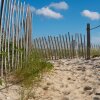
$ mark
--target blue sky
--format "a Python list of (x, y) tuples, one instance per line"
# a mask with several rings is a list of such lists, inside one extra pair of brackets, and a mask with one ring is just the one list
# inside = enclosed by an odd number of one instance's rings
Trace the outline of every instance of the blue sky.
[[(86, 34), (86, 24), (89, 23), (91, 24), (91, 28), (92, 27), (96, 26), (100, 24), (100, 0), (25, 0), (26, 4), (30, 4), (33, 14), (33, 33), (32, 33), (34, 38), (37, 37), (52, 35), (55, 35), (64, 34), (68, 32), (70, 32), (72, 34), (79, 33)], [(100, 28), (97, 29), (91, 32), (92, 37), (92, 41), (94, 39), (95, 41), (99, 40), (100, 34)]]

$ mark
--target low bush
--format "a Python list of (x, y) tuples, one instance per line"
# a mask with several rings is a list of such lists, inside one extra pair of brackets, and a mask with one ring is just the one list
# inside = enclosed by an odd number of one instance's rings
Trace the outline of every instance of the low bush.
[(22, 85), (26, 86), (27, 87), (31, 86), (33, 83), (33, 82), (37, 82), (41, 77), (44, 72), (46, 72), (50, 71), (53, 67), (53, 66), (50, 62), (46, 61), (42, 56), (41, 58), (41, 54), (37, 53), (36, 51), (32, 51), (29, 55), (26, 60), (24, 60), (22, 64), (22, 69), (21, 67), (17, 67), (20, 69), (16, 69), (18, 70), (14, 73), (14, 75), (17, 81), (21, 81)]

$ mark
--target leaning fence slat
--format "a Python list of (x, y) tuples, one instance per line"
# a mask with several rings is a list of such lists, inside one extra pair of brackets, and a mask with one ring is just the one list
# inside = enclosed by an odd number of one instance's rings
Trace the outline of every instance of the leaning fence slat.
[(37, 42), (35, 38), (33, 41), (35, 43), (33, 44), (35, 53), (38, 55), (38, 50), (37, 43), (35, 42)]
[[(8, 40), (10, 41), (8, 42), (12, 42), (12, 53), (11, 55), (9, 51), (9, 56), (12, 55), (11, 58), (10, 56), (8, 61), (10, 68), (9, 66), (9, 71), (11, 71), (11, 67), (13, 67), (14, 65), (14, 59), (15, 61), (14, 56), (14, 45), (15, 41), (14, 38), (15, 30), (14, 19), (14, 15), (15, 9), (13, 9), (13, 7), (11, 7), (12, 9), (11, 10), (10, 19), (11, 25), (9, 25), (9, 38), (10, 40), (11, 38), (10, 37), (12, 32), (12, 40), (13, 41)], [(17, 0), (14, 0), (13, 2), (15, 7), (16, 1)], [(10, 58), (12, 60), (10, 65)], [(10, 29), (10, 26), (12, 26), (12, 29)], [(8, 46), (10, 47), (10, 43)], [(10, 5), (12, 6), (14, 5)], [(15, 68), (16, 67), (14, 67), (14, 68)]]
[[(10, 28), (10, 24), (9, 27), (9, 40), (10, 38), (10, 32), (12, 31), (12, 56), (13, 57), (9, 57), (9, 62), (7, 63), (10, 63), (10, 59), (11, 58), (12, 58), (12, 62), (11, 63), (13, 64), (8, 65), (10, 66), (11, 65), (13, 68), (14, 64), (14, 42), (15, 44), (14, 36), (15, 32), (14, 19), (14, 13), (15, 9), (13, 9), (10, 15), (10, 21), (12, 21), (11, 25), (12, 23), (12, 30)], [(14, 7), (16, 3), (16, 0), (14, 0)], [(9, 71), (11, 71), (11, 68), (9, 67)], [(10, 45), (9, 43), (8, 47)], [(10, 55), (10, 52), (9, 53)]]
[(38, 52), (39, 55), (40, 48), (38, 39), (36, 37), (36, 45)]
[(78, 36), (78, 56), (80, 59), (80, 41), (79, 34), (77, 34)]
[[(8, 16), (7, 23), (6, 32), (7, 38), (6, 39), (7, 45), (6, 43), (7, 51), (6, 49), (7, 54), (8, 58), (7, 56), (8, 60), (7, 58), (8, 68), (6, 69), (9, 69), (10, 65), (10, 56), (9, 52), (10, 54), (9, 50), (9, 46), (10, 34), (10, 26), (9, 28), (10, 24), (9, 25), (10, 21), (10, 17), (11, 13), (10, 11), (12, 11), (11, 8), (12, 0), (11, 1), (11, 3), (9, 0), (8, 7)], [(7, 73), (7, 72), (6, 71), (6, 73)]]
[(80, 34), (81, 44), (81, 48), (82, 56), (84, 59), (83, 50), (83, 43), (82, 38), (82, 34)]
[(49, 47), (47, 39), (44, 37), (44, 39), (46, 46), (46, 48), (47, 58), (48, 61), (49, 57), (50, 56), (48, 50), (49, 52)]
[(44, 57), (44, 53), (43, 46), (41, 38), (39, 38), (40, 47), (40, 51), (43, 58)]
[(68, 32), (69, 44), (70, 51), (69, 49), (70, 53), (69, 51), (70, 58), (72, 58), (72, 53), (71, 46), (71, 42), (70, 33)]
[[(18, 12), (19, 0), (18, 2), (18, 6), (16, 3), (16, 22), (15, 29), (16, 27), (15, 31), (16, 29), (15, 36), (16, 40), (15, 45), (16, 49), (15, 50), (15, 56), (16, 54), (15, 59), (15, 68), (19, 67), (17, 65), (18, 61), (17, 63), (18, 59), (18, 52), (17, 48), (18, 44)], [(12, 68), (14, 67), (13, 65)]]
[(66, 54), (67, 52), (66, 57), (69, 58), (69, 51), (68, 40), (67, 35), (65, 33), (65, 38), (67, 50), (66, 52)]
[(23, 58), (25, 61), (26, 57), (26, 25), (25, 16), (26, 18), (25, 12), (26, 12), (25, 8), (26, 6), (24, 1), (23, 10), (23, 19), (22, 17), (23, 25), (24, 34), (23, 39), (23, 46), (24, 50), (22, 51), (24, 51)]
[(19, 21), (20, 19), (19, 26), (19, 33), (20, 31), (19, 36), (19, 64), (22, 69), (22, 18), (23, 14), (22, 10), (23, 12), (22, 4), (21, 2), (20, 7), (20, 16)]
[(85, 34), (84, 37), (84, 54), (85, 60), (87, 58), (86, 55), (86, 45)]
[(78, 47), (77, 43), (78, 45), (77, 40), (77, 34), (75, 32), (75, 57), (79, 58), (78, 57), (78, 52), (77, 51)]
[(56, 47), (56, 43), (54, 39), (54, 37), (52, 37), (52, 39), (54, 46), (54, 55), (55, 53), (54, 57), (55, 55), (55, 61), (57, 58), (57, 54)]
[(59, 56), (58, 51), (57, 44), (56, 37), (54, 37), (55, 48), (56, 52), (56, 59), (58, 59), (58, 54)]
[(52, 45), (53, 57), (55, 60), (56, 58), (56, 53), (54, 43), (52, 36), (50, 36), (51, 41)]
[(53, 40), (51, 35), (50, 37), (50, 42), (52, 45), (52, 49), (51, 47), (52, 53), (52, 59), (56, 58), (55, 57), (55, 52)]
[(0, 58), (1, 62), (0, 64), (1, 68), (1, 77), (3, 77), (3, 70), (4, 72), (3, 67), (3, 61), (2, 57), (3, 59), (3, 54), (2, 50), (3, 46), (3, 29), (2, 31), (3, 26), (2, 28), (3, 23), (4, 19), (3, 21), (4, 17), (4, 12), (5, 4), (5, 0), (3, 3), (3, 8), (1, 9), (2, 11), (2, 16), (0, 16), (1, 17), (1, 21), (0, 26), (1, 24), (0, 29), (0, 54), (1, 60)]
[(57, 59), (60, 59), (61, 58), (60, 51), (59, 38), (60, 37), (55, 37), (56, 44), (57, 48), (56, 46), (57, 50), (56, 53), (57, 51)]
[(51, 41), (50, 36), (48, 36), (48, 40), (50, 52), (50, 56), (52, 57), (50, 57), (53, 61), (53, 54)]
[(74, 54), (75, 49), (74, 51), (75, 46), (75, 42), (73, 38), (73, 34), (72, 36), (72, 44), (71, 42), (72, 46), (72, 56), (74, 59), (75, 53)]
[[(7, 54), (7, 44), (8, 40), (7, 42), (7, 36), (8, 26), (9, 14), (9, 6), (10, 2), (9, 0), (7, 4), (6, 11), (7, 17), (5, 18), (6, 20), (4, 30), (4, 50), (5, 54)], [(5, 75), (7, 74), (7, 56), (8, 55), (4, 55), (4, 60), (5, 58), (4, 63)], [(8, 7), (8, 12), (7, 10)]]
[(6, 54), (5, 56), (6, 52), (6, 33), (7, 21), (8, 17), (6, 17), (7, 12), (7, 9), (9, 1), (7, 3), (7, 8), (6, 6), (5, 12), (6, 14), (4, 14), (4, 18), (5, 20), (3, 33), (2, 46), (2, 53), (4, 52), (4, 54), (2, 54), (2, 69), (3, 70), (2, 75), (2, 77), (5, 71), (4, 68), (6, 69)]
[(76, 33), (75, 35), (76, 47), (76, 57), (79, 58), (80, 51), (79, 38), (79, 34)]
[(63, 50), (62, 39), (61, 35), (59, 35), (59, 39), (60, 43), (59, 41), (60, 44), (61, 56), (62, 59), (64, 57)]
[(66, 46), (65, 42), (64, 35), (62, 35), (62, 38), (64, 50), (64, 58), (66, 58)]
[(59, 37), (56, 37), (57, 39), (58, 50), (59, 56), (58, 56), (60, 60), (61, 58), (61, 50), (60, 46)]
[(47, 58), (46, 48), (45, 44), (44, 37), (42, 37), (43, 46), (44, 50), (43, 48), (44, 52), (44, 56), (46, 60)]
[(22, 52), (23, 48), (23, 36), (22, 32), (23, 26), (23, 6), (21, 2), (20, 15), (21, 15), (21, 19), (20, 32), (21, 30), (20, 39), (20, 50), (21, 48), (20, 57), (20, 61), (21, 69), (23, 65), (22, 61), (23, 63), (23, 50)]
[(0, 25), (1, 23), (0, 29), (1, 27), (0, 32), (0, 49), (1, 57), (0, 55), (1, 59), (1, 65), (0, 63), (1, 69), (1, 77), (3, 77), (3, 53), (2, 55), (3, 51), (2, 53), (3, 49), (2, 51), (3, 45), (3, 38), (4, 34), (3, 36), (3, 32), (2, 28), (4, 27), (2, 27), (4, 19), (4, 15), (5, 15), (4, 11), (5, 5), (5, 3), (6, 5), (5, 0), (4, 1), (4, 2), (2, 10), (1, 22)]
[[(29, 42), (28, 37), (28, 33), (29, 25), (27, 24), (28, 22), (27, 17), (28, 19), (28, 6), (26, 9), (26, 59), (27, 61), (28, 49), (28, 40)], [(38, 42), (38, 41), (37, 40), (37, 42)]]
[[(8, 26), (7, 30), (8, 28), (8, 33), (7, 31), (8, 35), (7, 37), (8, 37), (7, 41), (8, 40), (7, 46), (9, 47), (7, 47), (8, 51), (7, 49), (8, 55), (8, 60), (7, 58), (8, 68), (10, 72), (10, 49), (9, 51), (10, 47), (9, 48), (10, 44), (10, 24), (9, 24), (11, 21), (11, 17), (12, 11), (11, 6), (12, 2), (9, 1), (9, 11), (8, 9), (9, 14), (8, 17), (9, 15), (8, 21), (7, 25), (8, 23), (7, 28)], [(10, 13), (10, 11), (11, 11), (11, 12)]]
[(19, 0), (18, 12), (18, 66), (19, 68), (20, 58), (20, 52), (19, 54), (20, 49), (19, 44), (20, 46), (20, 19), (21, 11), (20, 13), (21, 7), (21, 2)]

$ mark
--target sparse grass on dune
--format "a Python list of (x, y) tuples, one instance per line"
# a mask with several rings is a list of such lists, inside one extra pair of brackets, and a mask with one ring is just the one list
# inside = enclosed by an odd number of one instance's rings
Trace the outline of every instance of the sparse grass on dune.
[(95, 58), (93, 57), (99, 57), (100, 55), (100, 50), (98, 49), (91, 49), (91, 57)]
[(39, 80), (41, 77), (43, 73), (50, 71), (53, 67), (53, 66), (50, 62), (46, 61), (42, 56), (41, 58), (41, 54), (37, 53), (36, 51), (32, 51), (29, 56), (28, 56), (26, 61), (23, 62), (22, 68), (18, 67), (20, 68), (14, 73), (15, 78), (17, 81), (21, 81), (21, 84), (25, 86), (25, 87), (29, 87), (35, 82), (39, 81)]

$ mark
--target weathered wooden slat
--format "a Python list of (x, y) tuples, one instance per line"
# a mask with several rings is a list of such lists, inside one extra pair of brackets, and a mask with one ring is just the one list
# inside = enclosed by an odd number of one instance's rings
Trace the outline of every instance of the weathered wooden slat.
[(85, 34), (84, 37), (84, 54), (85, 60), (87, 58), (86, 55), (86, 45)]
[(50, 59), (54, 60), (53, 59), (53, 54), (51, 41), (50, 36), (48, 36), (48, 42), (50, 51), (49, 55), (50, 53)]
[(84, 58), (83, 51), (83, 45), (82, 34), (80, 34), (81, 46), (82, 57)]
[(33, 41), (34, 50), (37, 55), (38, 55), (38, 50), (36, 40), (35, 38)]
[(38, 38), (36, 38), (36, 46), (39, 54), (40, 50), (40, 47)]
[[(7, 46), (7, 41), (6, 40), (7, 36), (7, 32), (6, 27), (7, 27), (8, 15), (6, 18), (7, 10), (8, 6), (9, 8), (8, 4), (9, 6), (9, 1), (8, 1), (6, 6), (7, 6), (5, 10), (5, 14), (6, 13), (4, 17), (5, 19), (4, 29), (3, 33), (2, 46), (2, 52), (4, 52), (6, 54)], [(2, 55), (2, 71), (3, 69), (2, 75), (2, 77), (5, 72), (6, 74), (7, 69), (7, 65), (6, 67), (7, 63), (7, 59), (6, 55), (4, 55)]]
[(79, 58), (78, 57), (78, 53), (77, 48), (78, 50), (78, 46), (77, 43), (78, 45), (77, 40), (77, 33), (75, 33), (75, 57)]
[[(9, 49), (10, 41), (10, 28), (11, 18), (13, 10), (11, 8), (11, 4), (13, 4), (13, 1), (11, 0), (11, 3), (9, 0), (8, 9), (8, 17), (6, 30), (7, 36), (7, 40), (6, 38), (7, 44), (7, 57), (8, 55), (7, 60), (7, 65), (8, 63), (7, 68), (8, 66), (7, 71), (9, 69), (10, 72), (10, 47)], [(11, 11), (11, 12), (10, 13), (10, 11)]]
[(50, 36), (50, 38), (52, 45), (53, 57), (53, 59), (56, 59), (56, 53), (54, 43), (52, 36)]
[(78, 33), (78, 57), (80, 58), (81, 53), (80, 50), (80, 38)]
[(54, 37), (55, 46), (56, 50), (55, 48), (56, 52), (56, 59), (59, 59), (59, 52), (57, 40), (57, 37)]
[(66, 45), (67, 49), (66, 54), (67, 52), (66, 57), (69, 58), (70, 58), (69, 51), (68, 40), (67, 34), (65, 34)]
[[(10, 16), (10, 20), (12, 23), (12, 31), (10, 28), (10, 24), (9, 27), (9, 38), (10, 36), (10, 32), (12, 32), (12, 56), (13, 57), (9, 57), (9, 59), (8, 63), (10, 63), (10, 58), (11, 58), (12, 61), (10, 65), (13, 67), (14, 65), (14, 69), (16, 67), (14, 61), (15, 63), (15, 57), (14, 59), (15, 54), (14, 56), (15, 51), (14, 53), (15, 49), (14, 47), (15, 45), (15, 37), (14, 39), (15, 33), (15, 29), (14, 20), (15, 22), (14, 18), (15, 20), (14, 15), (15, 9), (13, 9)], [(14, 0), (14, 7), (16, 3), (16, 0)], [(11, 68), (9, 68), (9, 71), (11, 71)], [(9, 43), (9, 45), (10, 45), (10, 44)], [(10, 53), (10, 52), (9, 51), (9, 53)]]
[(68, 58), (65, 56), (67, 55), (66, 51), (66, 47), (64, 35), (62, 35), (62, 39), (64, 50), (64, 58)]
[(69, 44), (69, 49), (70, 47), (69, 52), (70, 58), (72, 58), (72, 51), (71, 44), (71, 40), (70, 33), (68, 32)]
[(3, 67), (3, 56), (2, 51), (4, 50), (2, 50), (4, 42), (4, 37), (3, 39), (4, 35), (3, 30), (3, 26), (5, 14), (5, 10), (4, 9), (6, 4), (5, 0), (2, 0), (1, 3), (1, 7), (0, 11), (1, 9), (0, 14), (0, 76), (3, 77), (4, 70)]
[[(42, 37), (43, 46), (44, 50), (43, 48), (44, 52), (44, 56), (46, 60), (47, 59), (47, 55), (45, 43), (44, 37)], [(49, 58), (50, 60), (50, 57)]]
[(73, 38), (73, 34), (72, 37), (72, 44), (71, 42), (72, 46), (72, 58), (74, 58), (75, 52), (74, 54), (75, 43), (74, 45), (75, 42)]
[(64, 58), (64, 54), (63, 50), (65, 49), (63, 49), (62, 38), (60, 34), (59, 37), (61, 50), (61, 58)]
[(59, 39), (60, 38), (56, 37), (57, 45), (58, 56), (57, 59), (60, 59), (61, 58), (60, 51), (61, 53), (59, 43)]
[(58, 59), (58, 54), (59, 56), (57, 45), (56, 37), (54, 37), (55, 48), (56, 54), (56, 59)]
[[(24, 19), (24, 6), (21, 2), (21, 7), (20, 12), (22, 17), (21, 18), (21, 38), (20, 47), (22, 51), (21, 52), (21, 69), (23, 66), (23, 58), (24, 56), (23, 57), (24, 51), (23, 50), (24, 46), (23, 43), (24, 43), (23, 39), (24, 37), (23, 33), (24, 25), (23, 21)], [(14, 5), (15, 5), (15, 4), (14, 3)]]
[(1, 2), (0, 7), (0, 28), (1, 26), (2, 18), (4, 5), (5, 4), (4, 0), (1, 0), (0, 4)]
[(41, 38), (39, 38), (40, 50), (42, 58), (44, 57), (44, 53), (43, 46)]

